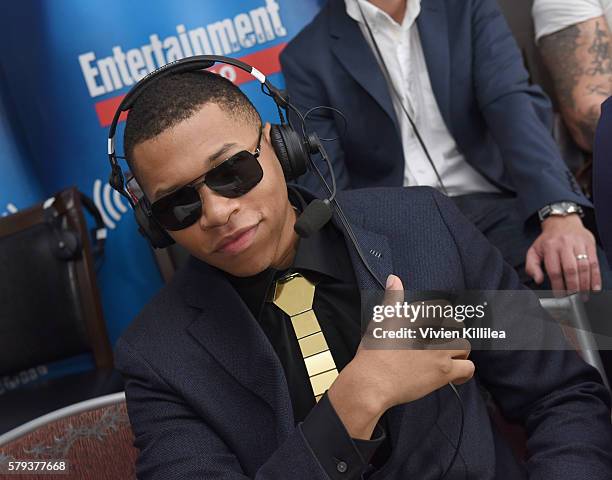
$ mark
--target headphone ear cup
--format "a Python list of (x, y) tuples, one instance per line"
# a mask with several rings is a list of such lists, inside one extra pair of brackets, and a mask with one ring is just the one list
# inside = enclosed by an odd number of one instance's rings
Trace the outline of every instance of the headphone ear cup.
[(270, 138), (273, 149), (276, 154), (283, 171), (285, 178), (288, 179), (291, 174), (291, 167), (289, 162), (288, 155), (285, 143), (280, 131), (280, 125), (272, 124), (270, 130)]
[(281, 164), (285, 177), (287, 181), (293, 180), (306, 173), (309, 157), (300, 136), (287, 124), (275, 124), (271, 125), (270, 136), (272, 146)]
[(151, 244), (154, 248), (165, 248), (173, 244), (174, 241), (168, 234), (151, 216), (147, 214), (142, 206), (140, 201), (135, 205), (133, 209), (136, 221), (139, 227), (139, 231), (144, 237), (148, 239)]

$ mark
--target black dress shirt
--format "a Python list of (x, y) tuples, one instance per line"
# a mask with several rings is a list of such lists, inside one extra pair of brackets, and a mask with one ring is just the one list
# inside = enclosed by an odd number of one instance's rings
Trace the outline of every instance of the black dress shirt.
[[(359, 478), (367, 471), (371, 471), (370, 462), (378, 467), (387, 459), (390, 447), (383, 428), (378, 424), (371, 441), (350, 438), (344, 426), (334, 410), (326, 394), (316, 403), (298, 342), (289, 317), (267, 298), (274, 281), (289, 273), (298, 272), (316, 285), (313, 309), (316, 315), (339, 372), (353, 359), (361, 339), (361, 300), (352, 265), (342, 233), (331, 222), (310, 238), (300, 238), (292, 266), (288, 270), (280, 271), (270, 268), (253, 277), (241, 278), (229, 276), (230, 281), (257, 320), (270, 341), (283, 367), (287, 381), (295, 418), (318, 460), (330, 477), (342, 479)], [(289, 188), (290, 201), (300, 212), (304, 207), (304, 202), (298, 192)]]

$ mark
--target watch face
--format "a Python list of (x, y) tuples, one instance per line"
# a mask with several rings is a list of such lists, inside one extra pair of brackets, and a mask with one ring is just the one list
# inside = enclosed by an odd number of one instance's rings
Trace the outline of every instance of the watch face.
[(571, 202), (561, 202), (551, 205), (551, 215), (567, 215), (573, 213), (577, 213), (580, 211), (579, 207), (575, 204)]
[(581, 207), (574, 203), (565, 201), (567, 202), (560, 202), (554, 203), (546, 207), (539, 211), (539, 216), (541, 221), (542, 221), (550, 216), (566, 216), (572, 214), (577, 213), (582, 217), (582, 211)]
[(551, 214), (554, 215), (562, 215), (566, 213), (567, 213), (569, 205), (565, 202), (560, 202), (562, 203), (553, 204), (551, 207)]

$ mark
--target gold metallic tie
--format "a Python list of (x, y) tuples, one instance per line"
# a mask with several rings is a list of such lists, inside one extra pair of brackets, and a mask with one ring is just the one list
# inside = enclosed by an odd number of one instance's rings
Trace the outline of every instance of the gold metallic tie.
[(272, 302), (290, 317), (301, 351), (315, 398), (317, 402), (338, 376), (338, 372), (329, 348), (313, 309), (313, 304), (315, 289), (315, 285), (299, 273), (294, 273), (277, 280), (273, 294)]

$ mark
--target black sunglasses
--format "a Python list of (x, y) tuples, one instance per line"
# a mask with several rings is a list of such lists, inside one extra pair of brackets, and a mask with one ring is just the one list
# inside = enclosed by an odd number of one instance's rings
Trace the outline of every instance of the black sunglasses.
[(161, 197), (150, 205), (152, 215), (161, 226), (167, 230), (174, 231), (180, 230), (191, 226), (200, 218), (202, 211), (202, 202), (198, 191), (201, 186), (205, 184), (213, 191), (226, 198), (236, 198), (246, 194), (260, 182), (263, 176), (263, 171), (258, 161), (262, 135), (262, 126), (260, 126), (257, 144), (254, 154), (245, 150), (237, 153), (203, 175), (176, 190)]

